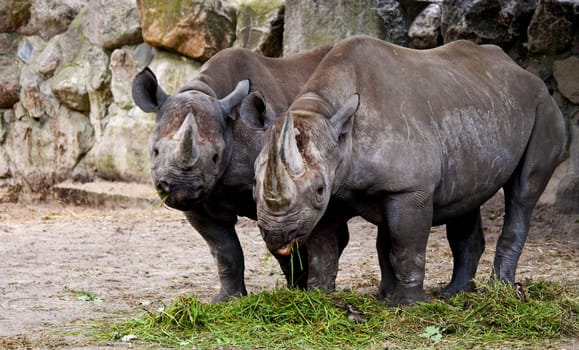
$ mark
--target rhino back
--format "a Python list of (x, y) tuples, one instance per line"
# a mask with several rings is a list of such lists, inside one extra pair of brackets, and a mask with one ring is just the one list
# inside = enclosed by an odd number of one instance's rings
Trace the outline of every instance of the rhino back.
[(268, 58), (243, 48), (229, 48), (221, 51), (206, 63), (188, 85), (193, 85), (198, 81), (207, 84), (215, 93), (217, 97), (221, 98), (230, 92), (240, 80), (250, 79), (252, 91), (260, 91), (277, 114), (286, 110), (327, 52), (332, 47), (326, 46), (283, 58)]
[(512, 174), (524, 152), (534, 124), (537, 99), (548, 93), (540, 80), (519, 67), (498, 48), (491, 46), (479, 46), (462, 40), (437, 49), (420, 51), (400, 47), (367, 37), (357, 37), (337, 45), (324, 59), (303, 91), (318, 93), (336, 107), (354, 92), (360, 93), (360, 106), (354, 120), (352, 150), (349, 156), (354, 164), (348, 176), (350, 189), (373, 192), (386, 191), (401, 191), (421, 189), (434, 195), (434, 204), (440, 208), (458, 203), (467, 207), (484, 201), (500, 188)]

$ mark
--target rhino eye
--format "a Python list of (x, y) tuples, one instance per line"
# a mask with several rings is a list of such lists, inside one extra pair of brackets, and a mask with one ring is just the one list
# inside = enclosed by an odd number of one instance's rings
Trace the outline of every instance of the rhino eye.
[(324, 188), (325, 187), (321, 186), (317, 188), (316, 193), (320, 196), (322, 196), (324, 192)]
[(158, 147), (157, 149), (156, 147), (152, 149), (152, 153), (153, 157), (157, 157), (159, 153)]
[(219, 160), (219, 156), (217, 153), (213, 155), (212, 160), (214, 164), (217, 164)]

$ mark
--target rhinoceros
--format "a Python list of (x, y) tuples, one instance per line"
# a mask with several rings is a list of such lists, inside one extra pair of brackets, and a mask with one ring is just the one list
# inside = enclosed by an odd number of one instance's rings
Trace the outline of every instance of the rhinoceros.
[(329, 199), (351, 209), (355, 214), (378, 226), (377, 246), (381, 275), (378, 293), (393, 305), (406, 304), (426, 299), (423, 287), (427, 239), (432, 226), (445, 224), (454, 260), (453, 278), (443, 291), (448, 295), (473, 288), (473, 281), (484, 246), (480, 207), (502, 187), (505, 199), (504, 227), (497, 243), (492, 279), (513, 283), (517, 264), (528, 233), (531, 214), (552, 173), (562, 159), (566, 133), (561, 113), (542, 80), (515, 64), (499, 47), (457, 41), (435, 49), (420, 51), (401, 47), (361, 35), (347, 39), (335, 45), (319, 65), (286, 113), (275, 121), (266, 134), (263, 148), (255, 163), (256, 181), (253, 194), (257, 204), (258, 225), (269, 250), (277, 251), (296, 241), (306, 245), (310, 259), (321, 253), (309, 242), (316, 234), (312, 229), (325, 212)]
[[(232, 296), (247, 295), (244, 279), (244, 257), (235, 226), (238, 215), (256, 219), (256, 208), (252, 196), (254, 161), (261, 148), (263, 132), (275, 117), (285, 111), (330, 47), (323, 47), (285, 58), (267, 58), (245, 49), (233, 48), (221, 51), (205, 63), (197, 74), (174, 95), (168, 95), (159, 84), (152, 71), (146, 68), (135, 77), (132, 90), (134, 102), (145, 112), (157, 112), (156, 125), (149, 142), (152, 178), (159, 195), (167, 206), (183, 211), (190, 224), (202, 235), (217, 263), (221, 289), (212, 301), (226, 301)], [(302, 260), (307, 261), (307, 253), (302, 246), (299, 259), (281, 255), (276, 256), (290, 285), (305, 288), (308, 276), (307, 265), (301, 270)], [(347, 219), (338, 218), (320, 224), (320, 231), (331, 231), (323, 236), (335, 237), (335, 249), (341, 253), (348, 241)]]

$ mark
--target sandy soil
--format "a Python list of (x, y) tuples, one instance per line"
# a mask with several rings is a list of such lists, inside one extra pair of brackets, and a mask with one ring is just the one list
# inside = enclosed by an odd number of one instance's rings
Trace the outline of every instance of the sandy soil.
[[(127, 348), (131, 345), (122, 343), (96, 344), (88, 336), (90, 323), (95, 320), (127, 319), (142, 312), (142, 306), (154, 310), (163, 303), (169, 303), (179, 295), (194, 294), (206, 302), (218, 291), (217, 272), (205, 242), (187, 223), (180, 212), (157, 207), (113, 209), (98, 209), (53, 203), (40, 205), (0, 204), (0, 349), (36, 348), (97, 349)], [(563, 282), (577, 287), (579, 279), (579, 223), (574, 223), (577, 216), (556, 214), (550, 207), (539, 207), (535, 212), (532, 229), (518, 268), (518, 280), (535, 279)], [(379, 282), (379, 272), (375, 248), (375, 227), (357, 218), (350, 221), (351, 240), (341, 260), (341, 268), (337, 282), (339, 289), (351, 288), (366, 293), (374, 292)], [(246, 257), (246, 279), (249, 292), (254, 293), (285, 283), (275, 260), (267, 255), (265, 247), (253, 222), (242, 218), (237, 226)], [(430, 238), (427, 256), (426, 287), (431, 294), (451, 279), (451, 257), (443, 228), (434, 228)], [(490, 274), (496, 240), (502, 224), (502, 203), (500, 198), (494, 198), (484, 208), (483, 217), (487, 244), (477, 276), (485, 280)]]

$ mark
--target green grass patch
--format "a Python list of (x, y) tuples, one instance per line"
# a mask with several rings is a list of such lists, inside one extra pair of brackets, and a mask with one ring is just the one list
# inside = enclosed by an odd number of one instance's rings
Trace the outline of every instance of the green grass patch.
[[(578, 337), (579, 333), (578, 319), (579, 303), (576, 289), (568, 289), (558, 284), (545, 282), (532, 282), (526, 288), (526, 302), (519, 300), (512, 287), (503, 285), (488, 285), (485, 292), (460, 294), (447, 301), (437, 300), (408, 307), (392, 308), (369, 296), (351, 292), (324, 293), (316, 291), (307, 292), (296, 290), (283, 289), (255, 294), (226, 303), (211, 304), (203, 303), (194, 297), (182, 297), (160, 311), (148, 312), (134, 319), (100, 327), (99, 338), (109, 340), (128, 340), (161, 345), (165, 347), (213, 349), (347, 349), (422, 348), (435, 347), (459, 349), (507, 347), (544, 348), (558, 339)], [(364, 313), (363, 322), (352, 322), (348, 307), (353, 306)]]

